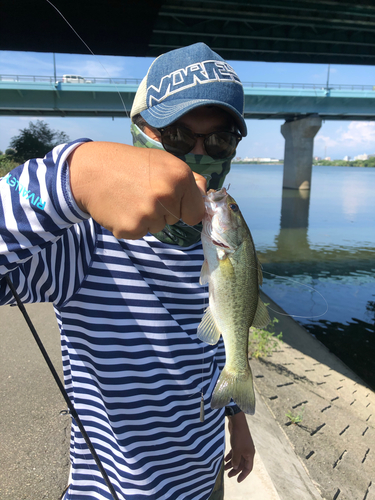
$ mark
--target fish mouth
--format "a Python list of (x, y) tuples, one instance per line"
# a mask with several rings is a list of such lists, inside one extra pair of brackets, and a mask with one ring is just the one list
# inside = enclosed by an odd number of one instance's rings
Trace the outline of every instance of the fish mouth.
[(219, 202), (226, 198), (228, 195), (226, 189), (224, 187), (217, 191), (213, 190), (211, 190), (208, 192), (208, 196), (209, 200), (215, 203)]
[(223, 243), (213, 240), (212, 241), (212, 242), (215, 246), (223, 248), (230, 250), (231, 250), (231, 248)]
[(225, 188), (223, 188), (218, 191), (210, 190), (204, 198), (205, 207), (206, 209), (205, 218), (211, 222), (213, 216), (217, 213), (217, 209), (221, 207), (223, 200), (224, 202), (228, 195)]

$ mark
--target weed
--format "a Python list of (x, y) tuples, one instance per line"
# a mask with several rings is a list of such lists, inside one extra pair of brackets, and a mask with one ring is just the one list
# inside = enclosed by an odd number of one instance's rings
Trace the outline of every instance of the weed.
[(303, 415), (305, 407), (303, 406), (299, 412), (298, 413), (294, 413), (291, 411), (290, 411), (286, 413), (286, 417), (290, 420), (290, 422), (294, 424), (298, 424), (302, 422), (303, 418)]
[(278, 323), (278, 319), (274, 318), (267, 327), (267, 329), (260, 329), (253, 327), (250, 328), (249, 343), (249, 356), (256, 358), (265, 357), (269, 355), (278, 348), (280, 341), (281, 343), (282, 333), (281, 331), (277, 336), (274, 332), (276, 323)]

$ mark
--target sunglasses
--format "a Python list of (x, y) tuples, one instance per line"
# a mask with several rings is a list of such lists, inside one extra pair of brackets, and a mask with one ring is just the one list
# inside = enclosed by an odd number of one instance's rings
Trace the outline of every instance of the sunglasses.
[(214, 159), (224, 159), (230, 157), (235, 151), (238, 144), (242, 138), (240, 134), (233, 132), (221, 131), (223, 132), (214, 132), (207, 134), (197, 134), (186, 128), (180, 125), (171, 125), (164, 128), (157, 128), (161, 135), (161, 143), (166, 151), (176, 156), (182, 156), (187, 154), (194, 149), (198, 138), (202, 137), (206, 153)]

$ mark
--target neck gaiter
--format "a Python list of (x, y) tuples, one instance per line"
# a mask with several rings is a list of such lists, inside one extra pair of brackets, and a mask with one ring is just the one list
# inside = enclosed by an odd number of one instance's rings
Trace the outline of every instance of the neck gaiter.
[[(231, 161), (235, 154), (224, 160), (216, 160), (207, 155), (198, 155), (190, 153), (179, 158), (188, 164), (192, 171), (205, 177), (207, 181), (207, 190), (212, 189), (217, 190), (222, 187), (226, 176), (230, 172)], [(192, 226), (188, 226), (180, 219), (175, 225), (166, 225), (163, 230), (153, 235), (162, 242), (185, 247), (190, 246), (200, 240), (200, 234), (202, 230), (202, 223)], [(137, 147), (160, 149), (164, 150), (161, 143), (149, 137), (134, 124), (131, 124), (131, 131), (133, 138), (133, 145)]]

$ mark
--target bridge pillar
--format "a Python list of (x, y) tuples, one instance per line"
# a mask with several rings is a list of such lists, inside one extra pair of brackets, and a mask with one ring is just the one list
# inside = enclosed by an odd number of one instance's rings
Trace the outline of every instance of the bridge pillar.
[(311, 182), (313, 147), (314, 137), (321, 127), (322, 119), (317, 115), (310, 115), (308, 117), (292, 121), (286, 122), (281, 126), (281, 132), (285, 139), (284, 169), (283, 182), (283, 188), (296, 189), (310, 189)]

